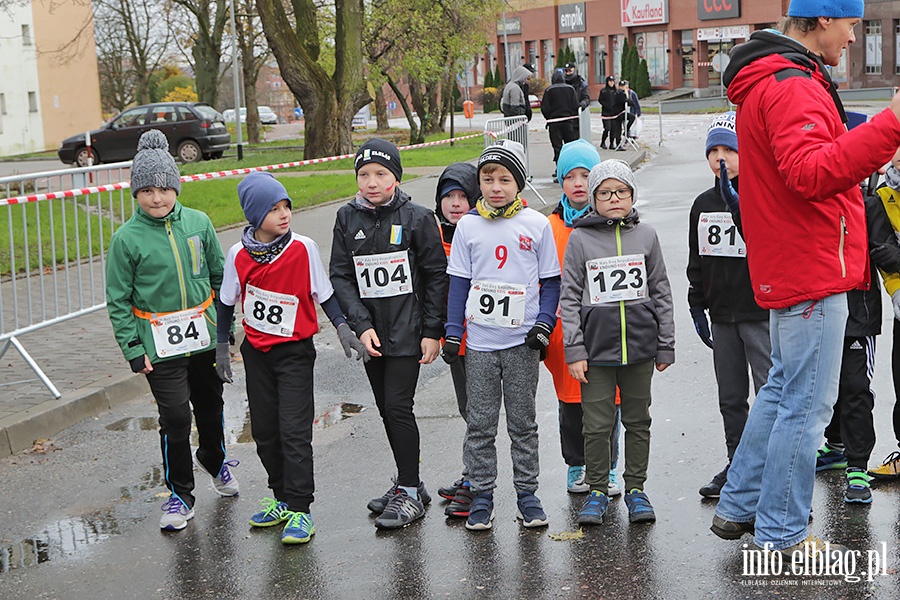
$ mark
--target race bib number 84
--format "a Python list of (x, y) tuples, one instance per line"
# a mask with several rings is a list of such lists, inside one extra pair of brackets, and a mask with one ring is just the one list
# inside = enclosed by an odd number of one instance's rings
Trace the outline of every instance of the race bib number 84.
[(746, 244), (735, 226), (731, 212), (702, 212), (699, 217), (697, 234), (698, 238), (699, 252), (700, 256), (716, 256), (746, 258)]
[(407, 250), (397, 252), (372, 255), (363, 255), (354, 257), (354, 264), (356, 272), (358, 287), (361, 298), (382, 298), (408, 294), (412, 293), (412, 280)]
[(203, 310), (195, 308), (156, 317), (151, 320), (151, 329), (157, 356), (161, 358), (167, 358), (206, 349), (210, 347), (210, 337)]
[(587, 278), (591, 304), (600, 304), (627, 300), (642, 299), (647, 297), (647, 281), (644, 254), (636, 254), (598, 259), (586, 261)]

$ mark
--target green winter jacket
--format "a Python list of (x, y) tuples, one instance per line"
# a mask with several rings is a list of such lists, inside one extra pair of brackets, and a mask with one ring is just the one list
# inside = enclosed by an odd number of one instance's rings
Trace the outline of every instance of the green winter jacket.
[[(164, 313), (178, 311), (203, 304), (213, 291), (218, 294), (223, 275), (224, 256), (211, 221), (205, 213), (184, 207), (177, 200), (173, 210), (166, 218), (153, 218), (137, 207), (133, 216), (114, 233), (110, 242), (106, 265), (106, 287), (107, 307), (116, 339), (127, 361), (146, 354), (152, 364), (165, 360), (157, 356), (149, 320), (137, 317), (131, 308), (150, 313)], [(214, 349), (216, 337), (216, 316), (214, 303), (204, 312), (208, 318), (204, 320), (210, 335), (210, 349)]]

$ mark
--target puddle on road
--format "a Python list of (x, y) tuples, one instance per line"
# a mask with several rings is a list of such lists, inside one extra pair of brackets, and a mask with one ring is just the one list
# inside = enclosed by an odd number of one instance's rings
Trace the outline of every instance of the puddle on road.
[(343, 402), (332, 407), (315, 420), (313, 424), (313, 430), (322, 430), (338, 423), (344, 420), (359, 414), (365, 408), (359, 404)]
[(147, 517), (147, 511), (143, 502), (132, 502), (136, 500), (156, 500), (153, 494), (147, 493), (163, 486), (164, 478), (163, 468), (155, 466), (133, 485), (121, 487), (121, 500), (113, 508), (76, 517), (71, 517), (54, 522), (39, 534), (17, 543), (0, 546), (0, 574), (15, 569), (33, 567), (52, 560), (75, 555), (88, 547), (121, 533), (124, 525), (136, 523)]
[(155, 417), (127, 417), (106, 426), (106, 429), (113, 431), (150, 431), (158, 429), (158, 419)]

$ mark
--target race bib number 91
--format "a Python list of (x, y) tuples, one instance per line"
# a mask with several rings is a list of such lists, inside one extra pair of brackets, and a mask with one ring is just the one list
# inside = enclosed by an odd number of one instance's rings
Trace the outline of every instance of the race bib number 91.
[(295, 323), (299, 300), (296, 296), (277, 293), (261, 289), (248, 284), (246, 287), (243, 306), (244, 319), (247, 324), (258, 331), (269, 334), (282, 337), (292, 337)]
[(600, 304), (627, 300), (642, 299), (647, 298), (647, 281), (644, 254), (635, 254), (586, 261), (587, 277), (591, 304)]
[(466, 308), (466, 317), (468, 321), (488, 326), (514, 328), (521, 327), (524, 323), (526, 300), (526, 285), (494, 282), (474, 281), (469, 292)]
[(734, 223), (731, 212), (716, 212), (708, 213), (704, 212), (699, 215), (697, 236), (700, 256), (717, 256), (746, 258), (746, 246)]
[(203, 311), (197, 307), (162, 316), (158, 316), (151, 320), (151, 329), (157, 356), (161, 358), (167, 358), (207, 349), (210, 345), (210, 338)]
[(397, 252), (372, 255), (363, 255), (354, 257), (354, 261), (360, 297), (365, 298), (382, 298), (408, 294), (412, 293), (412, 280), (407, 250)]

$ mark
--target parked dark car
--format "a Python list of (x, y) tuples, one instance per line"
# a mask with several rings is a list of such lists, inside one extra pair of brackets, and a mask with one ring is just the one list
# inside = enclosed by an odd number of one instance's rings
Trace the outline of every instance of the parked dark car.
[[(93, 164), (133, 160), (140, 135), (150, 129), (158, 129), (165, 134), (169, 142), (170, 152), (182, 162), (193, 162), (201, 159), (220, 158), (230, 144), (230, 135), (226, 130), (224, 117), (210, 105), (203, 103), (170, 102), (145, 105), (127, 109), (99, 129), (90, 132)], [(63, 140), (58, 151), (58, 156), (63, 163), (73, 163), (77, 166), (88, 166), (88, 152), (83, 133)]]

